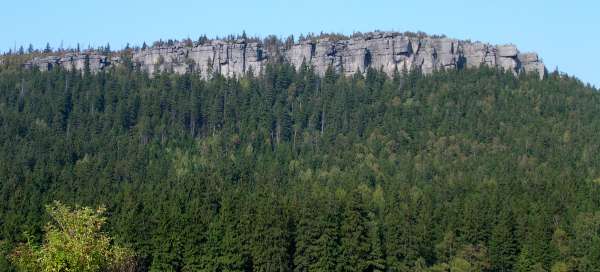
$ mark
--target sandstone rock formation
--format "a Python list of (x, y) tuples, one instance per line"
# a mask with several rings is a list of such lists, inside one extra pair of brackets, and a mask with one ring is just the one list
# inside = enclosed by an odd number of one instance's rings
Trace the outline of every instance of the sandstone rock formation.
[[(542, 78), (546, 71), (543, 63), (535, 53), (520, 53), (514, 45), (491, 45), (486, 43), (465, 41), (447, 38), (410, 36), (394, 32), (373, 32), (356, 37), (340, 40), (332, 40), (328, 38), (302, 41), (289, 46), (267, 50), (262, 43), (240, 40), (230, 41), (214, 40), (188, 47), (182, 43), (171, 46), (160, 46), (137, 50), (133, 53), (132, 62), (137, 68), (150, 74), (158, 72), (197, 73), (207, 77), (215, 73), (230, 77), (235, 75), (240, 76), (251, 71), (255, 75), (260, 73), (269, 61), (286, 61), (298, 68), (303, 62), (313, 67), (317, 74), (323, 75), (330, 66), (340, 73), (351, 75), (357, 72), (364, 72), (369, 68), (380, 69), (390, 75), (396, 70), (421, 70), (425, 75), (437, 70), (471, 68), (482, 66), (499, 68), (516, 74), (524, 72), (535, 73)], [(90, 62), (90, 71), (95, 72), (119, 63), (118, 59), (109, 59), (105, 56), (93, 53), (73, 54), (62, 57), (50, 57), (35, 59), (28, 63), (29, 68), (36, 66), (43, 71), (58, 66), (68, 69), (83, 69), (86, 58)]]
[(133, 54), (133, 63), (141, 70), (149, 73), (170, 71), (181, 74), (188, 72), (194, 72), (209, 75), (215, 72), (219, 73), (225, 76), (241, 75), (252, 68), (256, 73), (260, 73), (263, 67), (266, 63), (266, 59), (261, 45), (257, 43), (248, 43), (242, 40), (233, 42), (226, 42), (218, 40), (213, 40), (205, 44), (189, 47), (179, 44), (172, 46), (150, 48), (146, 50), (141, 50)]
[(90, 72), (95, 73), (100, 71), (111, 65), (119, 64), (120, 60), (117, 56), (110, 59), (106, 56), (101, 55), (95, 52), (88, 52), (86, 53), (69, 53), (61, 57), (55, 56), (42, 57), (35, 58), (25, 64), (26, 68), (36, 67), (42, 71), (47, 71), (57, 67), (61, 67), (69, 71), (73, 69), (80, 71), (83, 71), (87, 62), (89, 62), (89, 66)]

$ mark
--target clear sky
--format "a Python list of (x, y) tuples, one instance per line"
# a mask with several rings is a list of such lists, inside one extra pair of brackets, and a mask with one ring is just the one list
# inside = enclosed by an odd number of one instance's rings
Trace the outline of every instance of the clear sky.
[(271, 33), (280, 36), (312, 32), (338, 32), (349, 34), (355, 31), (389, 30), (404, 31), (424, 31), (430, 34), (444, 34), (453, 38), (477, 40), (496, 44), (515, 43), (521, 51), (537, 51), (551, 72), (557, 67), (562, 71), (600, 87), (600, 1), (594, 0), (431, 0), (265, 0), (204, 0), (200, 1), (168, 0), (40, 0), (18, 1), (3, 0), (0, 21), (0, 50), (5, 51), (16, 46), (32, 44), (37, 48), (43, 48), (48, 41), (54, 49), (62, 44), (66, 47), (75, 47), (79, 42), (83, 47), (110, 44), (112, 49), (122, 48), (128, 42), (135, 45), (160, 39), (189, 37), (195, 39), (203, 33), (210, 37), (238, 34), (245, 30), (248, 35), (257, 35), (263, 37)]

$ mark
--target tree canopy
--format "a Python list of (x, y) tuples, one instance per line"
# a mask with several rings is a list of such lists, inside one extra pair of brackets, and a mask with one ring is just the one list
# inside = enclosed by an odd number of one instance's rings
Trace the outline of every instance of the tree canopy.
[[(120, 253), (114, 245), (127, 245), (134, 253), (138, 271), (533, 271), (595, 271), (600, 265), (600, 137), (600, 93), (575, 79), (555, 73), (540, 81), (536, 75), (515, 75), (489, 68), (440, 71), (430, 74), (399, 72), (392, 78), (374, 69), (347, 78), (331, 71), (321, 78), (305, 65), (297, 69), (286, 63), (269, 64), (260, 76), (203, 79), (200, 75), (163, 73), (151, 77), (125, 65), (95, 74), (56, 69), (46, 72), (24, 70), (9, 59), (0, 66), (0, 252), (0, 271), (17, 269), (5, 257), (16, 249), (26, 255), (45, 254), (55, 260), (58, 253), (89, 243), (66, 243), (72, 235), (63, 231), (75, 226), (86, 226), (74, 234), (95, 238), (87, 240), (93, 247), (80, 252), (97, 252), (89, 262), (78, 262), (78, 257), (31, 264), (97, 268)], [(106, 208), (101, 213), (87, 208), (69, 208), (78, 205)]]

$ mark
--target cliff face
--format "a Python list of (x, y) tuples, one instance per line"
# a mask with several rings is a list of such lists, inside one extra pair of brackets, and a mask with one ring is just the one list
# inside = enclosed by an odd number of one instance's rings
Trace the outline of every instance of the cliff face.
[[(390, 75), (396, 70), (420, 70), (426, 74), (443, 69), (458, 69), (466, 67), (477, 67), (483, 65), (506, 70), (514, 73), (533, 72), (543, 78), (545, 71), (545, 66), (535, 53), (520, 53), (514, 45), (493, 45), (477, 42), (460, 41), (455, 39), (426, 37), (410, 37), (397, 33), (385, 32), (375, 32), (358, 37), (336, 41), (325, 38), (312, 41), (304, 41), (289, 46), (268, 50), (260, 43), (239, 40), (230, 42), (213, 40), (200, 45), (190, 46), (178, 45), (162, 47), (154, 47), (134, 52), (132, 62), (141, 70), (150, 73), (169, 71), (181, 74), (191, 72), (207, 76), (216, 72), (225, 76), (242, 75), (250, 71), (256, 74), (260, 73), (268, 61), (283, 60), (289, 62), (299, 68), (303, 62), (314, 67), (315, 71), (322, 76), (330, 65), (338, 72), (350, 76), (358, 71), (365, 72), (368, 68), (381, 69)], [(119, 63), (119, 59), (112, 59), (96, 54), (78, 54), (62, 58), (54, 57), (33, 60), (26, 65), (36, 66), (43, 70), (51, 69), (56, 64), (68, 69), (82, 69), (86, 58), (90, 60), (90, 70), (94, 72)]]
[(36, 67), (42, 71), (47, 71), (57, 67), (61, 67), (69, 71), (73, 69), (82, 71), (85, 67), (86, 61), (88, 61), (90, 71), (94, 73), (98, 72), (112, 65), (118, 65), (121, 60), (117, 57), (109, 58), (106, 56), (101, 55), (95, 52), (89, 53), (71, 53), (67, 54), (62, 57), (55, 56), (51, 56), (39, 58), (35, 58), (25, 64), (26, 69)]
[(244, 41), (230, 42), (226, 42), (215, 40), (205, 44), (192, 47), (187, 47), (180, 44), (168, 47), (156, 47), (138, 51), (133, 54), (132, 62), (140, 69), (149, 73), (171, 71), (181, 74), (188, 72), (195, 72), (204, 75), (209, 75), (216, 71), (225, 76), (241, 75), (252, 68), (258, 75), (266, 63), (267, 59), (261, 45), (257, 43), (247, 43)]

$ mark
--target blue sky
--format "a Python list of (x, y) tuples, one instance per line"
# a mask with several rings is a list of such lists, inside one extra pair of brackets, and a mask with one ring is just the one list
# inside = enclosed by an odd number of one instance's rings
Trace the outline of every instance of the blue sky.
[(455, 38), (476, 40), (493, 43), (514, 43), (523, 51), (537, 51), (551, 71), (556, 68), (600, 87), (600, 19), (600, 1), (592, 0), (502, 0), (498, 1), (480, 0), (425, 1), (385, 0), (294, 0), (269, 0), (255, 1), (229, 0), (195, 1), (173, 0), (55, 0), (30, 0), (26, 1), (5, 1), (2, 5), (0, 49), (5, 51), (15, 46), (32, 44), (37, 48), (43, 48), (48, 41), (54, 49), (62, 43), (66, 47), (75, 47), (79, 42), (83, 47), (110, 44), (113, 49), (124, 47), (125, 43), (138, 44), (161, 39), (190, 37), (194, 39), (203, 33), (212, 36), (242, 33), (243, 29), (250, 35), (264, 36), (271, 34), (282, 36), (312, 32), (338, 32), (349, 34), (355, 31), (387, 30), (406, 31), (424, 31), (431, 34), (443, 34)]

